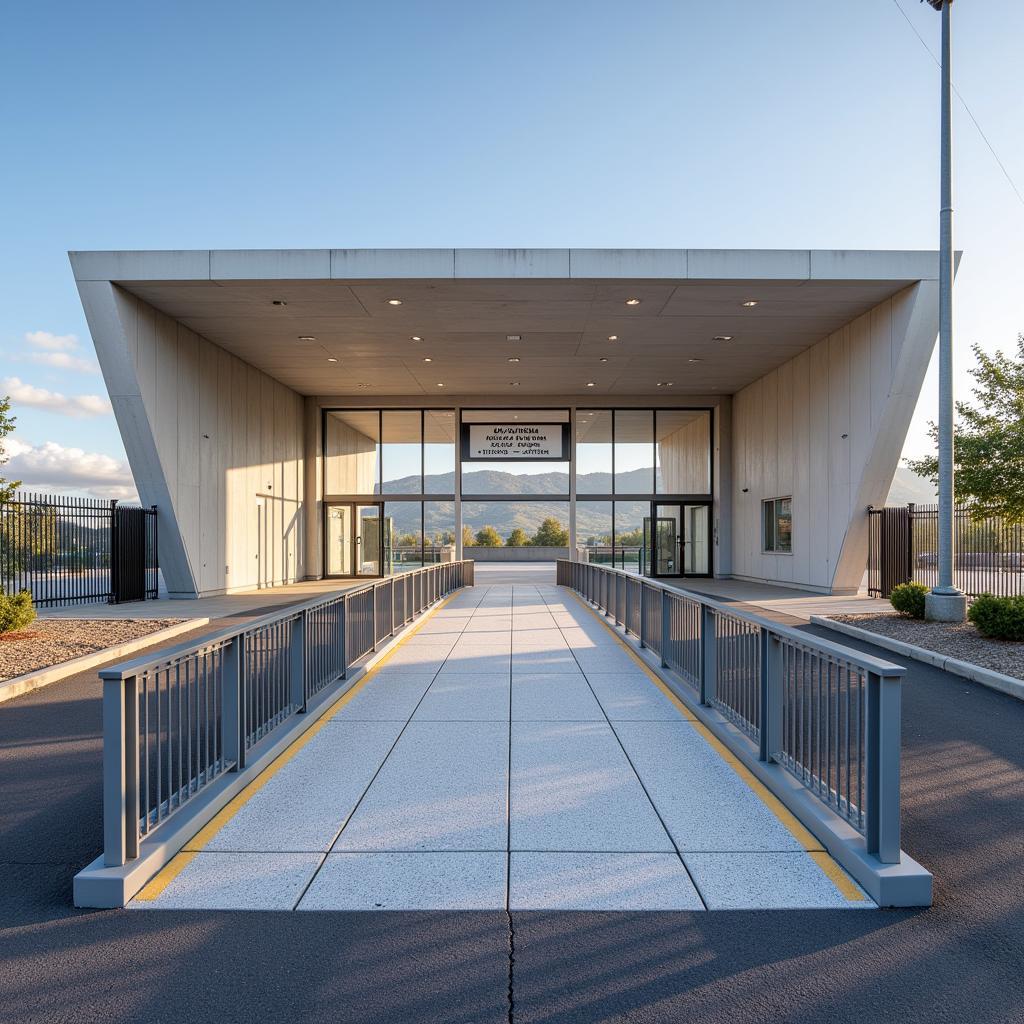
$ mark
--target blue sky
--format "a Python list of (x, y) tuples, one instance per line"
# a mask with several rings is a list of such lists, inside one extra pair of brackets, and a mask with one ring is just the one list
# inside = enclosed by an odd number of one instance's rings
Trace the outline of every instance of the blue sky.
[[(103, 3), (19, 3), (7, 14), (0, 46), (0, 103), (5, 143), (0, 178), (4, 246), (0, 246), (0, 391), (12, 391), (18, 420), (11, 466), (28, 480), (113, 495), (131, 487), (65, 254), (68, 249), (386, 246), (544, 246), (922, 248), (937, 244), (938, 71), (892, 0), (601, 2), (477, 2)], [(1023, 325), (1024, 210), (973, 126), (957, 107), (956, 245), (966, 250), (957, 286), (956, 323), (960, 378), (971, 363), (970, 343), (1009, 351)], [(1019, 73), (1024, 6), (1014, 0), (956, 1), (954, 78), (1007, 167), (1024, 191), (1024, 81)], [(940, 16), (917, 0), (898, 0), (911, 22), (937, 52)], [(935, 384), (933, 367), (908, 440), (907, 453), (921, 452)]]

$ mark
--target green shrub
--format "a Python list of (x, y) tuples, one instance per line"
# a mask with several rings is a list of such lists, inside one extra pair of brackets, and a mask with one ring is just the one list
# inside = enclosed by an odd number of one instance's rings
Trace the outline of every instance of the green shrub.
[(890, 597), (890, 601), (894, 609), (903, 616), (918, 619), (924, 618), (925, 612), (925, 599), (928, 589), (925, 585), (914, 582), (906, 582), (893, 587)]
[(23, 590), (13, 595), (7, 595), (0, 587), (0, 633), (22, 629), (35, 619), (36, 613), (32, 603), (32, 596), (27, 590)]
[(1000, 597), (985, 593), (981, 595), (971, 603), (968, 613), (968, 618), (984, 636), (996, 639), (1014, 641), (1024, 641), (1024, 596)]

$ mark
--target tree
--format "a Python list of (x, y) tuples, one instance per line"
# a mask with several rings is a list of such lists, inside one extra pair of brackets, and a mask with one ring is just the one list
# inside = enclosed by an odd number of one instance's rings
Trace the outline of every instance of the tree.
[(480, 529), (475, 536), (475, 545), (483, 547), (498, 547), (503, 546), (503, 541), (501, 537), (493, 526), (487, 525)]
[(476, 542), (475, 537), (470, 527), (463, 525), (462, 536), (463, 548), (468, 547), (475, 546)]
[(529, 543), (529, 538), (523, 529), (516, 527), (510, 533), (506, 541), (506, 546), (511, 547), (516, 547), (527, 546)]
[(617, 536), (616, 542), (619, 547), (640, 547), (643, 543), (643, 532), (642, 527), (639, 527), (629, 532), (622, 533)]
[[(8, 396), (4, 396), (0, 401), (0, 467), (7, 462), (8, 457), (5, 452), (2, 440), (13, 431), (16, 418), (10, 415), (10, 400)], [(5, 502), (11, 499), (16, 488), (20, 485), (20, 481), (8, 481), (0, 476), (0, 502)]]
[[(988, 355), (977, 345), (972, 347), (978, 365), (969, 371), (976, 382), (972, 392), (976, 405), (964, 401), (956, 402), (958, 421), (954, 428), (956, 497), (958, 501), (969, 501), (973, 518), (998, 516), (1011, 523), (1024, 524), (1024, 348), (1024, 334), (1019, 334), (1015, 358), (999, 353)], [(938, 455), (931, 455), (921, 459), (908, 461), (909, 468), (937, 483)], [(937, 445), (937, 426), (932, 422), (929, 433)]]
[(569, 532), (561, 526), (557, 519), (549, 517), (543, 520), (530, 542), (532, 546), (566, 547), (569, 542)]

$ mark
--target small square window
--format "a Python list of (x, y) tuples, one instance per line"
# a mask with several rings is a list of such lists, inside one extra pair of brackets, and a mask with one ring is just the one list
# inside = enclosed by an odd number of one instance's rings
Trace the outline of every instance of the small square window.
[(762, 501), (763, 523), (763, 551), (773, 553), (792, 553), (792, 497), (780, 497)]

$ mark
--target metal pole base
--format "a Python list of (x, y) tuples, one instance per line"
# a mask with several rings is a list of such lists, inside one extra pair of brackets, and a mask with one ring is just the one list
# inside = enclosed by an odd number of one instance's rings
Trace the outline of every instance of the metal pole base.
[(962, 622), (966, 619), (967, 597), (959, 591), (941, 592), (933, 590), (925, 596), (925, 619), (929, 621), (944, 622)]

